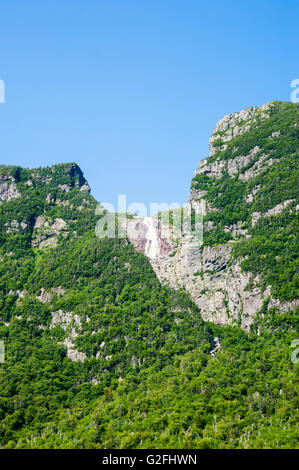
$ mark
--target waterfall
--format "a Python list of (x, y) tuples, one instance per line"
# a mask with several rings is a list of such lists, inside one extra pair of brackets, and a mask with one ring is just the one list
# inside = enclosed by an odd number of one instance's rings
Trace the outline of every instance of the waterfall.
[(145, 255), (151, 259), (156, 259), (159, 255), (160, 252), (159, 239), (158, 231), (156, 225), (156, 220), (151, 217), (144, 217), (142, 221), (145, 226), (147, 227), (146, 238)]

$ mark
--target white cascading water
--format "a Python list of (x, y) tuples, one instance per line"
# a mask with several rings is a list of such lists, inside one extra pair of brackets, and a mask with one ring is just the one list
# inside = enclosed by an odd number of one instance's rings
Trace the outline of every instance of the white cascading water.
[(145, 255), (151, 259), (156, 259), (159, 255), (159, 238), (155, 220), (151, 217), (144, 217), (142, 221), (145, 226), (147, 227), (146, 238)]

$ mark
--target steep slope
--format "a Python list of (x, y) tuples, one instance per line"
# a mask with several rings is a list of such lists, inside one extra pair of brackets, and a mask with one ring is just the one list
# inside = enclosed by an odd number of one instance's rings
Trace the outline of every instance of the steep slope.
[[(270, 307), (276, 307), (281, 311), (294, 310), (298, 302), (298, 209), (299, 205), (298, 182), (299, 104), (273, 102), (263, 106), (251, 108), (226, 116), (219, 122), (210, 139), (210, 157), (201, 161), (193, 179), (188, 206), (201, 210), (204, 217), (203, 243), (199, 243), (191, 231), (187, 233), (172, 234), (162, 242), (170, 248), (148, 257), (160, 280), (165, 281), (173, 287), (184, 286), (198, 306), (204, 319), (221, 324), (236, 323), (248, 329), (265, 302)], [(129, 231), (128, 236), (137, 248), (136, 239)], [(156, 237), (161, 239), (157, 228)]]
[(83, 404), (103, 394), (106, 386), (115, 387), (126, 377), (150, 366), (159, 370), (170, 362), (175, 354), (183, 354), (195, 348), (208, 353), (213, 343), (213, 335), (204, 324), (197, 308), (184, 292), (174, 292), (160, 284), (146, 258), (134, 250), (127, 240), (99, 240), (95, 234), (97, 218), (95, 214), (96, 202), (89, 194), (89, 187), (77, 165), (65, 164), (43, 169), (28, 170), (14, 167), (1, 167), (0, 240), (0, 337), (5, 346), (5, 362), (0, 367), (0, 382), (1, 386), (0, 409), (1, 422), (0, 431), (2, 445), (15, 446), (20, 433), (26, 436), (26, 429), (42, 430), (46, 423), (58, 421), (59, 414), (73, 402)]
[[(60, 414), (58, 421), (51, 423), (41, 431), (36, 430), (27, 442), (27, 446), (61, 448), (143, 448), (147, 449), (184, 448), (188, 449), (245, 448), (298, 448), (299, 435), (296, 384), (298, 365), (291, 364), (289, 345), (295, 330), (291, 317), (277, 320), (276, 327), (264, 328), (260, 336), (248, 335), (238, 328), (227, 326), (214, 326), (222, 347), (214, 356), (207, 356), (197, 349), (177, 357), (167, 366), (158, 371), (154, 366), (142, 371), (137, 375), (126, 377), (116, 389), (106, 389), (104, 394), (87, 405), (82, 400), (74, 403)], [(24, 440), (18, 444), (24, 446)]]

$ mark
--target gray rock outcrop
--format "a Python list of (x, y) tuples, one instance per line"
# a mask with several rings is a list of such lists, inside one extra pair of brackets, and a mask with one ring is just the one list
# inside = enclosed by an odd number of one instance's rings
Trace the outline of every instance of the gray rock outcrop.
[(21, 196), (21, 195), (17, 188), (16, 183), (12, 177), (8, 176), (0, 176), (0, 203), (5, 201), (9, 201), (17, 198)]

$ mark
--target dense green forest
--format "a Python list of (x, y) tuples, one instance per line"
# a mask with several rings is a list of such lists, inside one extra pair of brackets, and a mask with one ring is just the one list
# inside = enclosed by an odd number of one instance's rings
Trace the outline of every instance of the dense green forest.
[[(264, 303), (249, 332), (232, 325), (217, 325), (203, 321), (199, 310), (183, 289), (175, 290), (160, 284), (148, 260), (125, 239), (98, 239), (95, 234), (96, 203), (77, 164), (62, 164), (47, 168), (30, 170), (17, 167), (0, 167), (0, 183), (6, 191), (9, 184), (12, 197), (0, 202), (0, 338), (5, 344), (5, 362), (0, 365), (0, 444), (2, 448), (293, 448), (298, 446), (298, 363), (291, 359), (292, 341), (298, 338), (298, 312), (281, 311)], [(207, 190), (206, 198), (217, 208), (212, 216), (216, 229), (203, 235), (205, 245), (221, 243), (230, 237), (223, 229), (227, 225), (241, 220), (248, 229), (251, 237), (236, 240), (233, 256), (243, 258), (243, 269), (262, 276), (263, 284), (271, 285), (277, 298), (288, 300), (298, 298), (298, 221), (295, 210), (298, 194), (298, 128), (289, 123), (299, 122), (297, 105), (278, 103), (273, 108), (271, 119), (256, 125), (255, 129), (237, 138), (217, 155), (228, 160), (239, 151), (243, 154), (257, 144), (278, 160), (253, 179), (244, 182), (236, 177), (213, 180), (200, 176), (193, 180), (193, 187)], [(292, 200), (287, 211), (251, 225), (252, 213), (265, 211), (287, 199)], [(252, 203), (244, 203), (244, 196), (255, 187), (259, 188)], [(281, 134), (274, 142), (268, 136), (279, 129)], [(214, 348), (217, 340), (221, 348)]]

